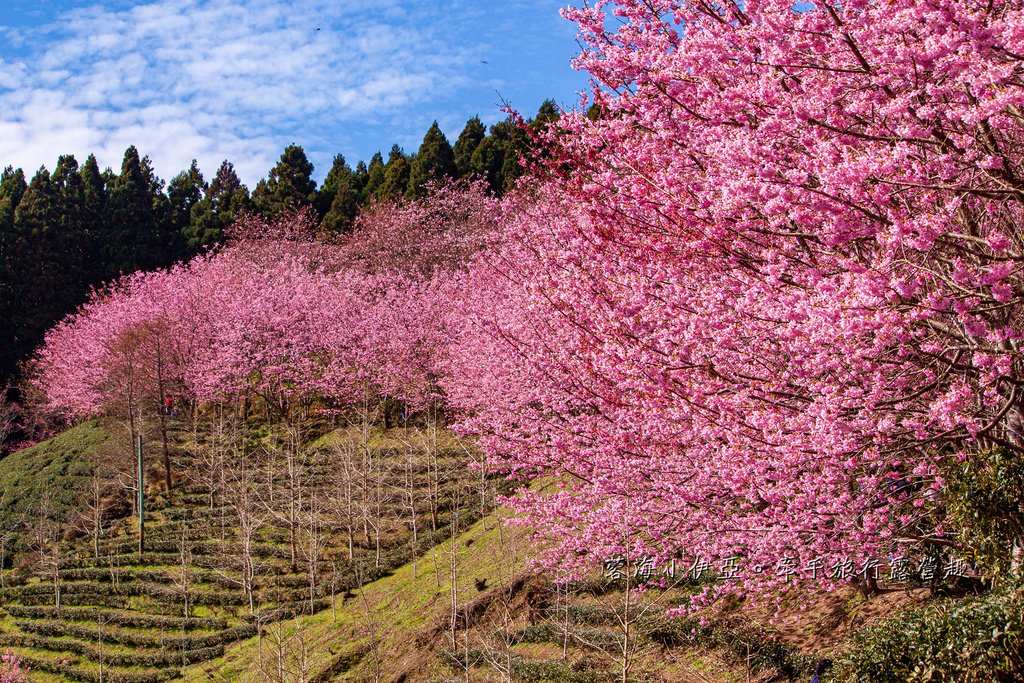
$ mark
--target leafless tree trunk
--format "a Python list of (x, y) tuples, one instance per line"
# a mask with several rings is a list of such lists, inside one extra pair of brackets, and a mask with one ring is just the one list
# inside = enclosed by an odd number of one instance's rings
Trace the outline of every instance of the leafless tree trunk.
[(354, 559), (355, 530), (359, 514), (358, 488), (360, 472), (358, 460), (361, 460), (360, 452), (353, 444), (343, 441), (335, 445), (333, 451), (333, 471), (331, 491), (328, 498), (332, 508), (332, 516), (344, 531), (347, 543), (347, 556), (350, 561)]
[(389, 471), (386, 464), (381, 457), (373, 457), (367, 461), (369, 491), (366, 510), (366, 520), (373, 533), (373, 546), (375, 555), (375, 568), (380, 566), (382, 557), (381, 534), (384, 525), (387, 521), (384, 513), (384, 507), (390, 500)]
[[(217, 523), (219, 540), (224, 543), (227, 538), (228, 524), (226, 504), (228, 480), (228, 463), (233, 462), (239, 450), (239, 431), (233, 422), (237, 416), (236, 411), (226, 404), (218, 403), (212, 407), (207, 444), (197, 446), (194, 455), (197, 466), (189, 472), (190, 481), (195, 485), (204, 488), (208, 491), (208, 506), (212, 517)], [(198, 425), (195, 425), (195, 436), (198, 437)], [(198, 444), (198, 438), (194, 438), (194, 442)]]
[(362, 575), (360, 571), (357, 575), (357, 583), (363, 615), (360, 631), (369, 642), (369, 653), (373, 665), (372, 674), (372, 681), (376, 683), (380, 682), (382, 674), (382, 663), (383, 659), (381, 647), (381, 637), (382, 625), (374, 609), (369, 603), (366, 597)]
[(329, 542), (329, 536), (323, 522), (326, 505), (319, 496), (310, 495), (307, 499), (307, 507), (302, 528), (301, 550), (309, 580), (310, 615), (315, 612), (315, 603), (321, 562)]
[(84, 499), (84, 504), (72, 522), (72, 526), (75, 530), (87, 535), (91, 539), (94, 559), (99, 560), (100, 556), (100, 550), (99, 546), (105, 529), (105, 510), (104, 499), (109, 490), (111, 483), (107, 466), (94, 458), (91, 467), (88, 483), (88, 496)]
[(305, 451), (302, 447), (300, 421), (286, 423), (287, 437), (285, 447), (286, 498), (283, 519), (289, 535), (290, 558), (292, 571), (296, 571), (298, 566), (298, 536), (302, 522), (303, 497), (306, 492), (305, 482), (308, 476), (308, 464)]
[(310, 683), (314, 649), (309, 641), (307, 630), (302, 619), (296, 620), (290, 631), (287, 623), (277, 622), (269, 627), (260, 637), (258, 643), (259, 651), (258, 668), (261, 681), (268, 683)]
[(110, 618), (101, 618), (96, 622), (100, 627), (97, 631), (98, 667), (98, 675), (99, 683), (102, 683), (108, 679), (106, 672), (106, 657), (103, 649), (104, 645), (103, 636), (105, 631), (105, 627), (109, 624)]
[[(450, 527), (450, 535), (447, 553), (448, 557), (450, 584), (449, 588), (450, 608), (450, 616), (448, 637), (450, 645), (450, 658), (452, 663), (456, 663), (463, 669), (465, 681), (469, 682), (471, 664), (469, 656), (468, 637), (469, 619), (465, 604), (460, 607), (459, 576), (459, 568), (458, 553), (459, 549), (458, 536), (460, 531), (459, 514), (461, 499), (461, 491), (457, 486), (453, 493), (453, 517)], [(464, 642), (459, 643), (459, 633), (461, 627)]]
[(562, 660), (565, 661), (568, 657), (568, 649), (570, 628), (569, 605), (569, 589), (567, 584), (555, 583), (556, 595), (556, 613), (562, 637)]
[(183, 616), (186, 620), (190, 618), (190, 604), (192, 581), (191, 569), (193, 561), (192, 545), (187, 532), (183, 527), (179, 541), (179, 572), (175, 579), (175, 585), (182, 599)]
[(164, 472), (164, 480), (166, 491), (170, 493), (172, 486), (172, 471), (168, 440), (167, 425), (167, 417), (164, 401), (168, 391), (166, 374), (166, 363), (164, 345), (164, 332), (159, 330), (155, 334), (154, 362), (156, 374), (159, 426), (161, 435), (162, 457)]
[(254, 552), (257, 535), (267, 521), (267, 512), (259, 500), (253, 470), (243, 456), (236, 467), (230, 469), (225, 494), (225, 503), (232, 513), (232, 520), (235, 530), (233, 541), (224, 541), (222, 545), (224, 549), (222, 554), (227, 563), (235, 566), (241, 574), (241, 579), (231, 579), (239, 585), (246, 597), (250, 613), (255, 615), (255, 583), (260, 567)]
[[(484, 660), (498, 675), (502, 683), (512, 683), (515, 657), (514, 647), (522, 641), (522, 635), (517, 626), (512, 604), (514, 597), (514, 589), (521, 571), (517, 565), (517, 536), (512, 535), (508, 544), (501, 535), (498, 540), (498, 560), (495, 575), (476, 580), (478, 589), (484, 589), (489, 578), (492, 582), (491, 592), (495, 594), (495, 598), (486, 611), (491, 615), (479, 638), (478, 650)], [(497, 520), (496, 525), (500, 530), (503, 520)]]
[(432, 401), (427, 407), (427, 421), (425, 437), (425, 441), (428, 469), (428, 497), (430, 505), (431, 523), (432, 532), (436, 533), (438, 526), (438, 521), (440, 490), (440, 464), (438, 456), (438, 425), (437, 421), (438, 415), (436, 401)]
[(488, 636), (484, 637), (479, 644), (478, 650), (484, 660), (498, 675), (502, 683), (513, 683), (514, 647), (521, 642), (521, 637), (512, 615), (511, 600), (511, 594), (507, 585), (502, 585), (500, 589), (500, 595), (492, 606), (492, 610), (496, 609), (498, 613), (490, 620), (487, 628)]
[[(266, 392), (264, 402), (268, 409), (268, 426), (273, 429), (270, 406), (279, 414), (284, 432), (282, 446), (270, 449), (266, 473), (267, 487), (264, 495), (268, 509), (272, 511), (277, 522), (288, 531), (290, 559), (292, 571), (297, 571), (300, 559), (299, 536), (302, 532), (304, 499), (308, 495), (307, 482), (310, 470), (307, 451), (303, 447), (303, 424), (307, 407), (301, 402), (296, 402), (279, 393)], [(280, 473), (284, 476), (283, 500), (277, 493), (277, 478)], [(283, 458), (283, 473), (280, 467)]]
[[(620, 682), (626, 683), (633, 678), (636, 657), (640, 646), (640, 624), (651, 612), (666, 609), (660, 600), (669, 593), (663, 589), (648, 591), (638, 590), (646, 579), (638, 572), (638, 568), (627, 562), (623, 572), (624, 583), (621, 604), (607, 606), (607, 613), (618, 630), (618, 637), (614, 646), (592, 640), (577, 629), (572, 628), (569, 618), (569, 589), (565, 586), (564, 602), (559, 605), (556, 624), (563, 636), (563, 652), (567, 651), (569, 638), (600, 653), (618, 666)], [(667, 587), (673, 588), (684, 580), (686, 576), (681, 576)], [(623, 545), (627, 548), (631, 546), (628, 531)]]
[(39, 506), (37, 522), (35, 526), (35, 547), (40, 559), (42, 575), (52, 584), (54, 604), (56, 609), (61, 609), (62, 588), (60, 572), (62, 568), (63, 554), (61, 543), (63, 534), (59, 523), (50, 518), (51, 492), (44, 489)]
[[(417, 451), (413, 443), (406, 437), (404, 441), (404, 452), (401, 495), (403, 506), (409, 517), (409, 523), (411, 532), (410, 551), (410, 559), (412, 566), (413, 578), (417, 577), (418, 572), (417, 561), (418, 557), (419, 535), (417, 501), (416, 477), (418, 469), (418, 464), (416, 456)], [(406, 425), (405, 434), (408, 430)]]

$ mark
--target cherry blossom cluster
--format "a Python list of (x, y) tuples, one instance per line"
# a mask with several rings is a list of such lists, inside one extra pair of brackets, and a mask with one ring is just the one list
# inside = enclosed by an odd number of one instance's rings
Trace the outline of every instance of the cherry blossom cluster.
[(20, 658), (10, 652), (5, 652), (0, 655), (0, 683), (29, 683), (28, 670), (23, 664)]

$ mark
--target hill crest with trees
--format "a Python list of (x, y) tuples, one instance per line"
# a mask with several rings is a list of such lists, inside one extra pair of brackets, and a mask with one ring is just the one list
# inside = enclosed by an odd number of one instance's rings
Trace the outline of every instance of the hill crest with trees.
[[(132, 146), (125, 153), (120, 172), (101, 170), (92, 154), (80, 168), (73, 155), (60, 156), (52, 174), (43, 166), (29, 179), (23, 170), (6, 167), (0, 180), (0, 318), (8, 322), (0, 338), (0, 386), (15, 383), (18, 363), (29, 358), (48, 328), (86, 301), (89, 291), (135, 271), (165, 268), (223, 242), (229, 226), (249, 211), (271, 220), (287, 209), (312, 208), (325, 235), (350, 233), (362, 208), (378, 202), (411, 200), (423, 196), (426, 183), (459, 178), (483, 178), (492, 192), (501, 196), (525, 172), (519, 158), (531, 151), (530, 136), (510, 118), (491, 126), (488, 132), (477, 117), (473, 117), (455, 143), (460, 158), (435, 122), (429, 129), (419, 150), (411, 155), (394, 145), (386, 163), (378, 153), (367, 163), (360, 161), (354, 169), (338, 154), (320, 187), (313, 180), (313, 167), (300, 146), (288, 145), (278, 162), (250, 193), (226, 159), (209, 182), (195, 163), (165, 183), (158, 178), (149, 159)], [(558, 117), (551, 101), (544, 103), (532, 125), (534, 129)]]

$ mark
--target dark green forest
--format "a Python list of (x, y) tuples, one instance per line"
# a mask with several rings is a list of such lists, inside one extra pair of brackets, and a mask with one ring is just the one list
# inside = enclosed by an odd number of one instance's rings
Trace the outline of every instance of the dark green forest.
[(223, 239), (227, 228), (246, 211), (270, 219), (288, 208), (312, 207), (325, 234), (350, 232), (363, 205), (377, 201), (398, 201), (423, 197), (430, 182), (445, 178), (482, 178), (498, 196), (508, 190), (525, 170), (522, 161), (534, 146), (531, 131), (559, 116), (554, 102), (546, 101), (532, 120), (522, 122), (510, 117), (487, 128), (477, 116), (470, 119), (453, 145), (434, 122), (413, 154), (394, 144), (385, 158), (379, 151), (368, 162), (359, 161), (354, 167), (339, 153), (319, 188), (313, 177), (315, 169), (301, 146), (289, 145), (269, 173), (250, 191), (240, 180), (231, 161), (224, 160), (211, 180), (204, 177), (196, 162), (166, 182), (158, 177), (150, 159), (133, 146), (126, 149), (120, 170), (100, 169), (94, 154), (81, 163), (72, 155), (60, 155), (52, 172), (43, 166), (29, 179), (23, 169), (6, 166), (0, 179), (0, 389), (13, 383), (48, 328), (83, 304), (92, 289), (135, 271), (163, 268), (213, 247)]

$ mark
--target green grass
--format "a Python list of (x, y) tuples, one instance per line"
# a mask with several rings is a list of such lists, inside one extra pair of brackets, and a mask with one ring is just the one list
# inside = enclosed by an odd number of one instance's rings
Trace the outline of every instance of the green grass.
[[(338, 597), (333, 607), (312, 615), (282, 623), (285, 637), (301, 638), (310, 644), (309, 681), (334, 670), (336, 676), (326, 680), (360, 679), (373, 674), (374, 665), (370, 642), (376, 637), (378, 651), (384, 654), (384, 666), (392, 676), (401, 674), (401, 665), (416, 666), (416, 676), (433, 674), (440, 679), (448, 673), (442, 662), (432, 655), (434, 642), (424, 645), (423, 634), (443, 625), (449, 608), (452, 583), (451, 561), (454, 548), (456, 567), (455, 587), (464, 600), (480, 595), (474, 586), (474, 578), (487, 578), (492, 583), (506, 581), (523, 572), (527, 557), (523, 531), (506, 528), (499, 531), (500, 520), (494, 514), (477, 522), (455, 539), (447, 541), (420, 558), (415, 569), (411, 563), (404, 565), (392, 574), (368, 584), (351, 598)], [(213, 681), (237, 683), (259, 679), (259, 652), (257, 638), (251, 638), (229, 649), (224, 658), (189, 667), (185, 680), (194, 683)], [(264, 656), (268, 657), (270, 648), (264, 638)]]

